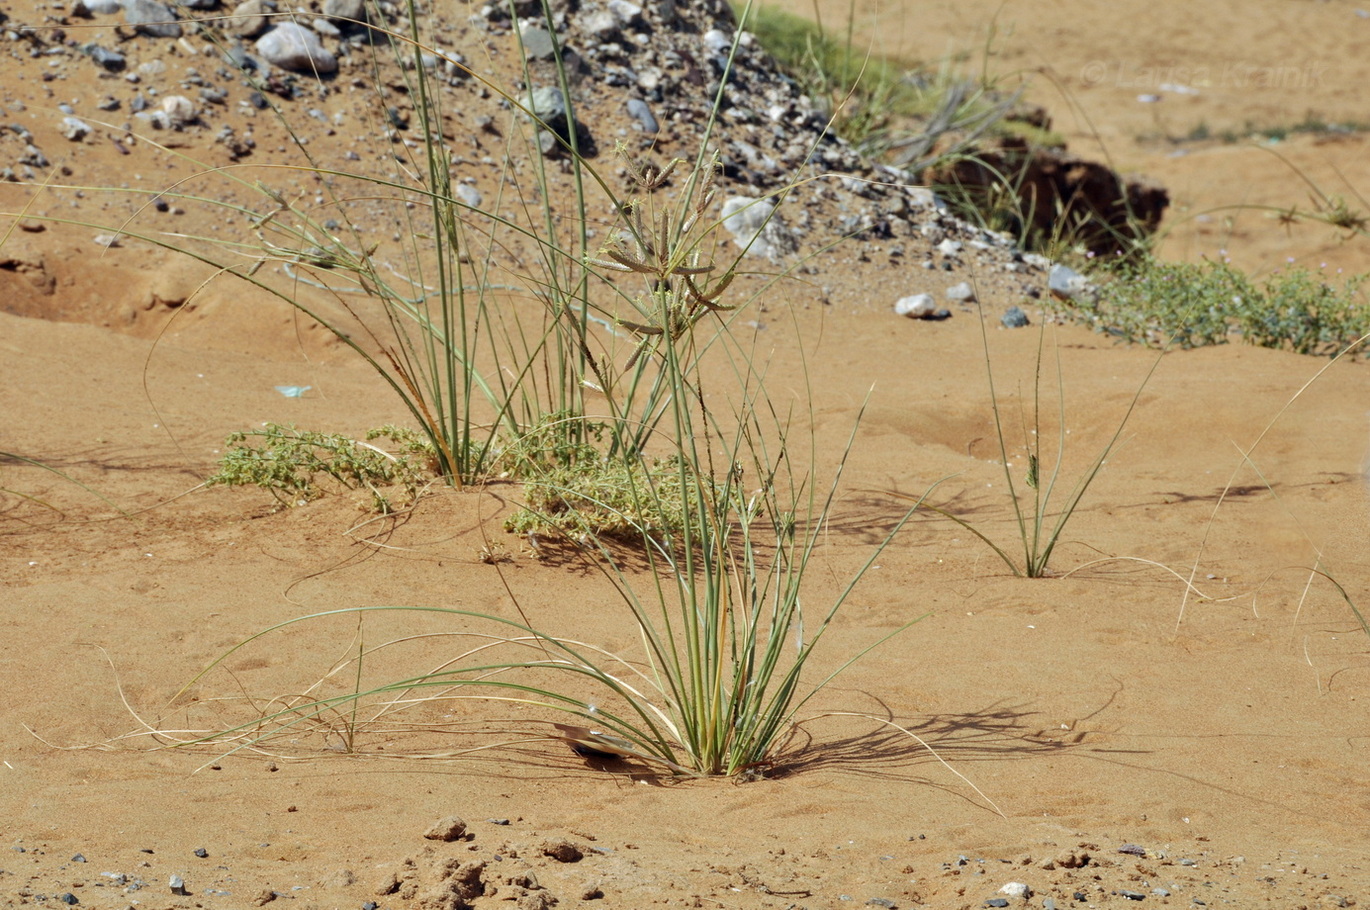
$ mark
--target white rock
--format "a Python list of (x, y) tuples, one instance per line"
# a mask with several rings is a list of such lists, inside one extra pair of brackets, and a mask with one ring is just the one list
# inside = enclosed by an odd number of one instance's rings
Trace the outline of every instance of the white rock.
[(584, 17), (582, 26), (587, 33), (602, 41), (611, 40), (621, 27), (621, 23), (619, 19), (606, 9), (588, 14)]
[(969, 282), (962, 282), (946, 289), (945, 294), (948, 299), (956, 302), (971, 303), (975, 302), (977, 298), (974, 288)]
[(946, 204), (931, 188), (916, 186), (905, 186), (904, 191), (911, 205), (916, 208), (932, 208), (941, 210), (946, 208)]
[(455, 188), (454, 193), (458, 200), (470, 207), (477, 210), (481, 205), (482, 201), (482, 197), (478, 190), (472, 185), (465, 183), (459, 183)]
[(60, 129), (64, 137), (74, 142), (82, 140), (91, 133), (91, 128), (83, 121), (78, 118), (72, 116), (68, 116), (63, 118)]
[(734, 241), (749, 254), (760, 256), (776, 261), (798, 248), (795, 237), (776, 215), (776, 204), (769, 200), (739, 196), (728, 199), (722, 206), (722, 224), (733, 236)]
[(1032, 893), (1030, 888), (1027, 884), (1020, 882), (1011, 882), (1004, 885), (999, 891), (999, 893), (1012, 897), (1024, 899), (1031, 897)]
[(1048, 288), (1052, 295), (1062, 300), (1088, 299), (1093, 293), (1093, 287), (1087, 278), (1064, 265), (1058, 264), (1051, 267), (1048, 278)]
[(192, 101), (184, 96), (176, 95), (163, 97), (160, 103), (160, 108), (166, 116), (166, 120), (169, 126), (174, 129), (179, 129), (194, 122), (199, 116)]
[(323, 47), (316, 34), (304, 26), (293, 22), (285, 22), (274, 27), (255, 43), (256, 51), (271, 64), (285, 69), (308, 73), (334, 73), (338, 69), (337, 58)]
[(631, 25), (639, 22), (643, 12), (643, 7), (628, 0), (609, 0), (608, 9), (622, 25)]
[(930, 294), (922, 293), (901, 298), (894, 304), (894, 312), (899, 315), (915, 319), (938, 319), (945, 318), (950, 315), (948, 311), (939, 308), (934, 297)]

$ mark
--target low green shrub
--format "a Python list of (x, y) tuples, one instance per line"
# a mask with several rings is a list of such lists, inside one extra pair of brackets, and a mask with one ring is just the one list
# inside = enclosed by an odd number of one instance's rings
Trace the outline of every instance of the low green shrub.
[(1325, 356), (1340, 355), (1370, 330), (1370, 314), (1359, 292), (1366, 276), (1351, 277), (1337, 285), (1319, 272), (1300, 267), (1275, 272), (1259, 282), (1225, 262), (1172, 263), (1146, 258), (1108, 268), (1096, 301), (1055, 301), (1054, 308), (1065, 316), (1126, 341), (1156, 347), (1192, 348), (1238, 340), (1259, 346)]
[[(371, 493), (376, 510), (386, 515), (396, 510), (389, 488), (400, 488), (411, 502), (421, 487), (435, 476), (436, 456), (430, 443), (416, 431), (390, 426), (369, 431), (363, 443), (343, 435), (302, 430), (293, 426), (268, 423), (260, 430), (237, 431), (229, 436), (217, 470), (205, 485), (243, 486), (252, 484), (268, 491), (284, 509), (298, 505), (322, 496), (327, 480), (346, 490), (365, 489)], [(371, 440), (387, 438), (399, 452), (395, 455), (371, 444)]]

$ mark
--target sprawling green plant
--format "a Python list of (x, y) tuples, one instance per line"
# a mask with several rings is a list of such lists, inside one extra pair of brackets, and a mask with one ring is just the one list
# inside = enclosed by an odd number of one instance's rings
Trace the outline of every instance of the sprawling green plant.
[(1147, 257), (1119, 265), (1107, 272), (1098, 301), (1061, 301), (1052, 305), (1069, 317), (1126, 341), (1160, 347), (1190, 348), (1241, 340), (1251, 344), (1309, 354), (1336, 356), (1353, 345), (1370, 327), (1370, 314), (1360, 294), (1364, 276), (1334, 283), (1321, 273), (1298, 267), (1275, 272), (1259, 283), (1225, 262), (1169, 263)]
[[(324, 492), (320, 482), (325, 477), (344, 489), (367, 489), (380, 513), (390, 513), (395, 507), (386, 488), (400, 487), (410, 502), (433, 476), (432, 464), (436, 459), (431, 445), (413, 430), (385, 426), (368, 432), (364, 442), (342, 435), (303, 430), (291, 426), (268, 423), (260, 430), (234, 432), (225, 441), (226, 451), (206, 485), (242, 486), (251, 485), (267, 490), (282, 507), (289, 508), (317, 498)], [(391, 439), (393, 454), (371, 443), (378, 438)]]

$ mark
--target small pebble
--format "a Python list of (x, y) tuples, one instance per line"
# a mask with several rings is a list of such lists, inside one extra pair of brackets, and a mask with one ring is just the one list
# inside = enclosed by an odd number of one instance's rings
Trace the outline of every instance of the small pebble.
[(1010, 307), (1001, 318), (1001, 323), (1008, 328), (1019, 328), (1027, 326), (1031, 323), (1025, 312), (1019, 307), (1015, 305)]
[(204, 847), (198, 847), (193, 851), (195, 856), (199, 858), (207, 858), (209, 854)]
[(87, 861), (83, 854), (77, 853), (71, 857), (71, 862), (80, 863), (86, 863)]
[(1117, 895), (1125, 899), (1135, 901), (1141, 901), (1145, 900), (1146, 895), (1142, 893), (1128, 890), (1118, 890)]
[(61, 902), (68, 905), (76, 905), (80, 903), (77, 897), (69, 891), (60, 895), (57, 899)]
[(183, 896), (188, 896), (189, 892), (182, 877), (174, 874), (169, 877), (169, 887), (172, 894)]

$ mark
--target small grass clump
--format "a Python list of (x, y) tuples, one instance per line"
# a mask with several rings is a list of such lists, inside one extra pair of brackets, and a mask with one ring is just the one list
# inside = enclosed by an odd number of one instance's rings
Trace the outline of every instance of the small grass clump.
[[(372, 496), (375, 509), (385, 515), (395, 511), (391, 489), (400, 488), (411, 502), (423, 485), (434, 478), (435, 454), (430, 444), (416, 431), (390, 426), (369, 431), (364, 442), (346, 436), (299, 429), (293, 426), (268, 423), (261, 430), (239, 431), (226, 438), (227, 451), (220, 460), (218, 470), (206, 481), (206, 485), (242, 486), (253, 485), (268, 491), (283, 509), (297, 506), (322, 496), (328, 481), (345, 490), (366, 489)], [(390, 439), (399, 454), (391, 454), (370, 442), (382, 438)]]
[(1193, 348), (1239, 340), (1254, 345), (1314, 355), (1335, 356), (1352, 347), (1370, 328), (1370, 314), (1359, 292), (1365, 276), (1351, 277), (1337, 286), (1320, 273), (1299, 267), (1276, 272), (1260, 283), (1225, 262), (1167, 263), (1149, 257), (1119, 265), (1106, 273), (1097, 302), (1055, 302), (1058, 312), (1128, 342), (1157, 347)]
[[(1055, 444), (1051, 445), (1042, 418), (1043, 392), (1043, 373), (1046, 329), (1041, 328), (1031, 389), (1030, 412), (1024, 410), (1022, 443), (1010, 442), (1006, 406), (997, 389), (983, 312), (981, 328), (994, 429), (1007, 499), (1017, 536), (1017, 544), (999, 544), (970, 520), (929, 501), (929, 493), (917, 499), (915, 506), (954, 522), (988, 546), (1016, 577), (1039, 578), (1050, 576), (1049, 564), (1065, 529), (1123, 437), (1123, 433), (1146, 388), (1159, 365), (1160, 354), (1142, 378), (1126, 409), (1122, 413), (1116, 429), (1072, 483), (1063, 474), (1068, 435), (1065, 389), (1058, 346), (1056, 350), (1055, 389), (1057, 428)], [(1012, 454), (1019, 452), (1026, 456), (1026, 468), (1022, 476), (1016, 478)], [(914, 502), (914, 497), (891, 491), (894, 497)]]

